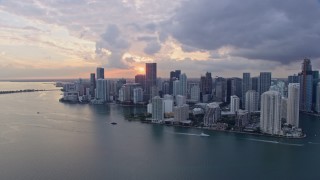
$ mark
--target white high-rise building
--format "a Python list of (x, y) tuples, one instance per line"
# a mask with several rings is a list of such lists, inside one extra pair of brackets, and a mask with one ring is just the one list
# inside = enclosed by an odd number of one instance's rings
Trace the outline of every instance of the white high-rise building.
[(164, 103), (164, 108), (165, 106), (164, 113), (172, 113), (173, 111), (173, 100), (171, 99), (163, 99)]
[(319, 114), (320, 112), (320, 81), (317, 85), (316, 101), (316, 110)]
[(260, 128), (263, 133), (278, 135), (281, 133), (281, 95), (279, 92), (275, 91), (265, 91), (261, 96), (261, 107), (260, 124)]
[(287, 117), (287, 113), (288, 105), (287, 107), (288, 101), (288, 99), (284, 97), (282, 97), (281, 104), (281, 111), (282, 109), (281, 114), (281, 119), (285, 119), (286, 121)]
[(181, 74), (179, 79), (180, 83), (180, 95), (187, 96), (187, 77), (185, 73)]
[(141, 88), (134, 88), (133, 91), (133, 103), (136, 104), (140, 102), (143, 102), (143, 89)]
[(186, 97), (181, 95), (177, 95), (176, 98), (176, 104), (177, 106), (181, 106), (185, 104), (186, 104)]
[(152, 120), (158, 122), (156, 121), (160, 121), (164, 119), (164, 112), (165, 106), (164, 108), (164, 103), (163, 99), (158, 96), (155, 96), (152, 100)]
[(299, 126), (299, 108), (300, 90), (300, 84), (298, 83), (290, 83), (288, 86), (288, 93), (287, 110), (287, 123), (292, 125), (298, 128)]
[(258, 111), (259, 107), (259, 93), (254, 90), (250, 90), (246, 92), (245, 102), (246, 100), (245, 107), (245, 111), (246, 109), (249, 113), (253, 112)]
[(97, 79), (96, 86), (96, 99), (103, 101), (109, 101), (109, 97), (110, 91), (108, 84), (108, 80), (104, 79)]
[(235, 113), (239, 110), (240, 102), (240, 98), (238, 96), (234, 95), (233, 94), (230, 98), (231, 103), (230, 104), (230, 112)]
[(199, 85), (195, 85), (193, 86), (192, 86), (190, 91), (191, 97), (189, 98), (193, 101), (198, 102), (200, 101), (200, 89)]
[(181, 122), (187, 120), (189, 117), (189, 105), (185, 104), (181, 106), (175, 106), (174, 109), (174, 117), (175, 121)]
[(211, 126), (215, 124), (219, 119), (220, 121), (221, 115), (221, 111), (220, 107), (218, 103), (210, 103), (208, 104), (207, 104), (206, 108), (206, 112), (204, 118), (204, 125), (207, 126)]

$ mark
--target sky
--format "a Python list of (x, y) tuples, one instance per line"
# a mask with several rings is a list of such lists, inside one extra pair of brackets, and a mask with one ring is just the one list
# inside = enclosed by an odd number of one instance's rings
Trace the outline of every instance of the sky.
[(144, 73), (145, 62), (157, 62), (158, 76), (163, 77), (168, 77), (171, 70), (180, 69), (190, 77), (199, 77), (207, 72), (212, 72), (213, 76), (220, 76), (227, 77), (242, 76), (242, 72), (251, 72), (253, 77), (263, 71), (271, 71), (274, 77), (284, 77), (299, 72), (303, 58), (310, 58), (314, 69), (318, 70), (320, 66), (320, 0), (314, 0), (240, 0), (101, 0), (0, 0), (0, 79), (37, 79), (60, 78), (88, 78), (90, 73), (95, 71), (96, 67), (100, 66), (105, 68), (105, 77), (110, 78), (132, 78), (135, 74)]

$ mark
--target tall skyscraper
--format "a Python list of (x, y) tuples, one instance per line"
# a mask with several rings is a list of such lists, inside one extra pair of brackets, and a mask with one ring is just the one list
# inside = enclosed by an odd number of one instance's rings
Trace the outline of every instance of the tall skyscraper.
[(230, 99), (231, 99), (230, 102), (231, 100), (230, 108), (230, 112), (235, 113), (239, 110), (240, 104), (240, 98), (238, 96), (234, 95), (232, 95)]
[[(152, 93), (151, 91), (153, 86), (157, 86), (157, 64), (155, 63), (146, 63), (146, 77), (145, 75), (146, 80), (145, 87), (146, 85), (145, 89), (145, 93), (150, 96)], [(150, 98), (149, 96), (148, 100)], [(151, 98), (153, 98), (152, 96)]]
[(169, 93), (172, 94), (173, 94), (173, 83), (175, 80), (179, 80), (181, 72), (181, 70), (174, 70), (176, 71), (172, 71), (170, 72), (169, 87)]
[(245, 107), (245, 96), (247, 91), (252, 89), (252, 85), (250, 75), (250, 73), (243, 73), (242, 88), (242, 102), (241, 102), (243, 110)]
[(317, 85), (319, 81), (320, 83), (319, 78), (319, 71), (312, 71), (313, 75), (313, 83), (312, 98), (312, 110), (315, 110), (316, 108), (316, 101), (317, 95), (316, 97), (317, 91)]
[(202, 93), (202, 95), (208, 94), (212, 94), (212, 91), (213, 85), (211, 73), (207, 72), (205, 76), (201, 76), (200, 83), (200, 90)]
[(260, 75), (259, 81), (259, 85), (260, 95), (267, 91), (269, 91), (270, 85), (271, 87), (271, 72), (261, 72)]
[(261, 107), (260, 124), (260, 128), (263, 133), (278, 135), (281, 133), (281, 96), (279, 92), (275, 91), (265, 91), (261, 96)]
[(300, 84), (298, 83), (290, 83), (288, 86), (288, 92), (287, 109), (287, 123), (292, 125), (298, 128), (299, 126), (299, 108)]
[(96, 72), (97, 70), (96, 75), (97, 75), (97, 79), (104, 79), (104, 68), (101, 67), (97, 67)]
[(302, 66), (302, 71), (303, 72), (299, 73), (300, 81), (300, 110), (304, 111), (311, 112), (312, 108), (312, 99), (313, 81), (313, 76), (312, 67), (310, 59), (305, 58), (303, 61)]
[(181, 85), (179, 84), (181, 84), (179, 80), (175, 80), (173, 83), (173, 96), (181, 95)]
[(108, 80), (102, 79), (97, 79), (96, 84), (96, 99), (104, 102), (107, 101), (109, 101), (109, 97), (110, 91), (109, 87)]
[(191, 97), (191, 100), (195, 102), (199, 102), (200, 100), (200, 89), (198, 84), (193, 86), (192, 85), (190, 93)]
[(187, 77), (185, 73), (181, 74), (179, 79), (180, 83), (180, 91), (181, 95), (186, 96), (187, 96)]
[(91, 99), (94, 99), (95, 98), (95, 94), (96, 84), (95, 73), (91, 73), (90, 76), (90, 95)]
[(258, 111), (259, 103), (259, 93), (254, 90), (251, 90), (247, 91), (247, 92), (245, 96), (246, 99), (244, 100), (246, 101), (245, 106), (245, 111), (246, 109), (249, 113), (253, 112)]
[(252, 90), (256, 90), (254, 91), (259, 92), (259, 77), (252, 77), (251, 80), (252, 86)]
[(320, 81), (317, 85), (317, 89), (316, 100), (316, 110), (319, 114), (320, 112)]
[(216, 101), (225, 102), (226, 100), (226, 84), (227, 84), (225, 79), (221, 77), (217, 77), (215, 80), (215, 99)]
[(164, 103), (163, 99), (158, 96), (156, 96), (152, 98), (152, 120), (157, 122), (158, 121), (163, 120), (164, 118), (164, 112), (165, 106), (164, 108)]
[(141, 74), (139, 74), (135, 76), (135, 83), (139, 83), (142, 87), (144, 91), (145, 88), (145, 75)]

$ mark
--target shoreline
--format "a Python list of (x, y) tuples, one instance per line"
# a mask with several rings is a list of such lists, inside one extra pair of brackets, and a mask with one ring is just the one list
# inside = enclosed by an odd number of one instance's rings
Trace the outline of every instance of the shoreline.
[[(149, 122), (145, 122), (138, 120), (139, 121), (142, 123), (151, 124), (155, 124), (165, 126), (169, 126), (185, 128), (200, 129), (202, 129), (212, 131), (228, 133), (233, 134), (244, 134), (256, 136), (261, 136), (277, 138), (292, 139), (302, 139), (307, 137), (305, 133), (304, 136), (298, 137), (291, 137), (278, 135), (274, 135), (259, 133), (247, 132), (241, 131), (223, 130), (215, 129), (207, 127), (203, 127), (185, 126), (179, 125), (165, 124)], [(132, 121), (134, 121), (133, 119)]]

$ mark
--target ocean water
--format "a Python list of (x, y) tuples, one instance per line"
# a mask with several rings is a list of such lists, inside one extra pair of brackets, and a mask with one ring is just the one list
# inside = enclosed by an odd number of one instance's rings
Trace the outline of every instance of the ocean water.
[[(146, 111), (145, 107), (132, 107), (113, 104), (106, 105), (70, 104), (65, 104), (58, 101), (61, 95), (60, 91), (0, 94), (0, 179), (67, 179), (154, 180), (158, 180), (238, 179), (320, 179), (320, 118), (301, 114), (300, 124), (308, 136), (302, 140), (284, 139), (210, 131), (206, 130), (155, 125), (126, 120), (125, 115)], [(39, 89), (55, 89), (51, 83), (0, 82), (0, 90)], [(197, 136), (202, 132), (209, 134), (209, 137)], [(110, 122), (117, 122), (117, 125), (111, 125)]]

